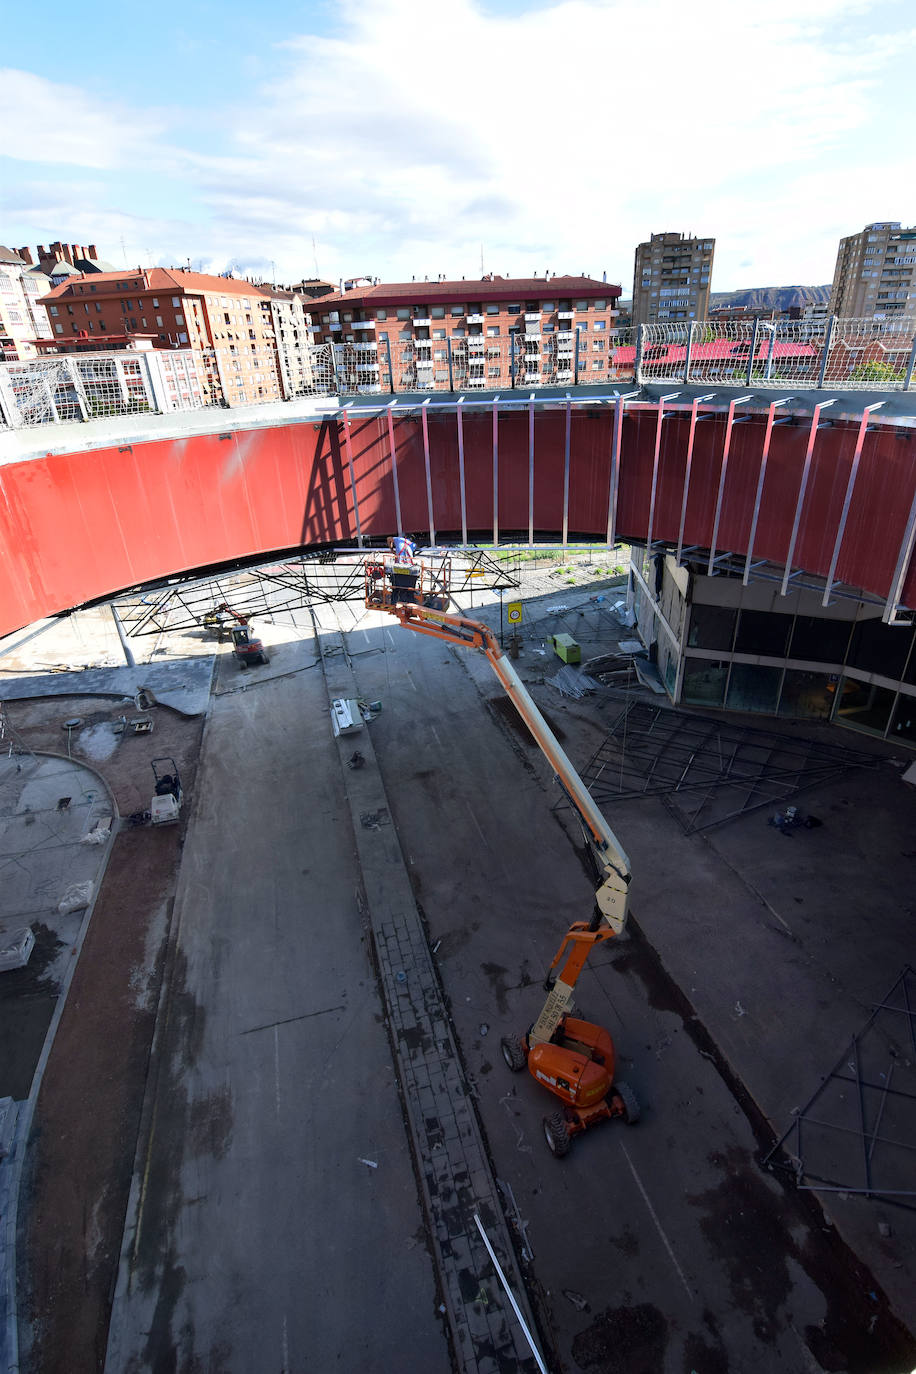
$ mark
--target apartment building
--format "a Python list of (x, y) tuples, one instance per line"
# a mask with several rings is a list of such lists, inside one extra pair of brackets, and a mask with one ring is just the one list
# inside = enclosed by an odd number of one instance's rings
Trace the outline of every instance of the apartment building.
[(18, 253), (0, 245), (0, 361), (9, 362), (24, 361), (37, 355), (36, 342), (51, 338), (51, 329), (46, 311), (39, 301), (49, 286), (47, 280), (28, 273), (28, 262)]
[(268, 294), (274, 334), (278, 373), (281, 385), (282, 398), (286, 400), (310, 393), (314, 381), (310, 348), (312, 337), (310, 330), (312, 316), (304, 310), (302, 295), (293, 290), (263, 286), (262, 290)]
[(320, 298), (314, 305), (312, 332), (316, 342), (361, 345), (341, 353), (349, 370), (347, 385), (367, 392), (389, 384), (398, 390), (422, 389), (433, 385), (467, 389), (532, 384), (603, 382), (614, 376), (613, 336), (621, 287), (580, 275), (517, 279), (490, 275), (478, 280), (366, 284)]
[(868, 318), (880, 321), (916, 314), (916, 226), (902, 228), (900, 222), (877, 222), (868, 225), (860, 232), (840, 240), (830, 298), (830, 314), (846, 318)]
[(279, 400), (282, 396), (269, 292), (247, 281), (196, 273), (182, 269), (136, 269), (68, 278), (43, 298), (55, 337), (86, 335), (97, 340), (99, 349), (105, 350), (107, 335), (151, 335), (159, 348), (189, 348), (195, 353), (207, 403), (223, 402), (232, 406)]
[(695, 237), (676, 232), (664, 232), (651, 235), (650, 240), (637, 245), (635, 256), (632, 314), (632, 324), (675, 323), (707, 318), (709, 307), (715, 239)]

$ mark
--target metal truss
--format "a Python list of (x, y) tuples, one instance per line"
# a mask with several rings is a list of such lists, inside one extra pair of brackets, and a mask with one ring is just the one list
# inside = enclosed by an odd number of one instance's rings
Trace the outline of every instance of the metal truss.
[[(207, 576), (169, 579), (166, 584), (142, 589), (117, 599), (115, 603), (124, 631), (132, 637), (188, 630), (204, 625), (206, 616), (224, 603), (253, 619), (306, 609), (314, 605), (358, 601), (364, 598), (365, 562), (373, 556), (372, 550), (329, 549), (274, 563)], [(453, 595), (480, 589), (505, 590), (518, 587), (518, 576), (484, 550), (470, 546), (442, 548), (423, 553), (424, 562), (435, 569), (437, 561), (450, 564), (450, 585)]]
[(711, 830), (739, 817), (788, 800), (802, 790), (833, 780), (852, 768), (876, 768), (875, 756), (839, 745), (817, 742), (764, 729), (748, 727), (641, 703), (626, 704), (605, 739), (580, 773), (595, 801), (601, 804), (654, 796), (670, 797), (677, 802), (676, 811), (686, 834)]
[(806, 1105), (793, 1113), (794, 1120), (763, 1161), (791, 1171), (799, 1188), (819, 1192), (839, 1192), (873, 1198), (916, 1211), (916, 988), (916, 970), (907, 964), (883, 1000), (875, 1006), (863, 1028), (856, 1034)]

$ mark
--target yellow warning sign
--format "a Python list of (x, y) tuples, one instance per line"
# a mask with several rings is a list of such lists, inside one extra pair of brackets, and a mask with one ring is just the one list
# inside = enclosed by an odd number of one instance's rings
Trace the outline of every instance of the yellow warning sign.
[(520, 623), (522, 619), (522, 604), (519, 600), (514, 602), (508, 603), (507, 610), (508, 621), (512, 624)]

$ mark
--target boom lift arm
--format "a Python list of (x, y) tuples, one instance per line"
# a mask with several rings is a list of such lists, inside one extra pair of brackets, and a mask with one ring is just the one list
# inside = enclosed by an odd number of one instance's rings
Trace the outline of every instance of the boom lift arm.
[(592, 922), (573, 923), (553, 960), (545, 985), (550, 993), (528, 1037), (532, 1045), (550, 1040), (571, 1005), (573, 988), (593, 946), (623, 932), (626, 921), (629, 883), (631, 879), (629, 859), (493, 633), (485, 624), (431, 607), (423, 601), (434, 600), (441, 604), (441, 597), (424, 597), (422, 585), (406, 594), (413, 599), (400, 600), (405, 593), (392, 587), (389, 562), (368, 562), (366, 568), (366, 605), (395, 615), (403, 627), (457, 645), (482, 651), (578, 812), (603, 879), (596, 893), (598, 912)]

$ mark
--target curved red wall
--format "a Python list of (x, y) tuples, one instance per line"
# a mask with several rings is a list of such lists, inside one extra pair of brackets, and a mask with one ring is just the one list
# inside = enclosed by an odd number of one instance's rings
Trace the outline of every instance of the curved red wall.
[[(0, 465), (0, 635), (52, 613), (173, 573), (314, 544), (355, 543), (357, 530), (343, 425), (334, 417), (39, 457)], [(883, 598), (888, 595), (916, 490), (916, 432), (881, 425), (865, 436), (835, 578)], [(854, 419), (816, 433), (792, 567), (827, 576), (860, 427)], [(601, 538), (606, 534), (612, 477), (614, 410), (573, 410), (570, 433), (568, 531)], [(772, 431), (753, 554), (781, 565), (787, 556), (809, 435), (808, 416)], [(351, 418), (351, 450), (360, 523), (364, 536), (382, 537), (398, 527), (387, 415)], [(649, 402), (627, 407), (621, 429), (616, 531), (620, 539), (644, 540), (648, 532), (658, 408)], [(741, 553), (748, 547), (766, 423), (759, 412), (732, 429), (716, 549)], [(533, 519), (535, 531), (556, 534), (563, 526), (566, 413), (562, 405), (535, 411)], [(707, 548), (712, 538), (726, 430), (725, 417), (718, 411), (695, 428), (684, 543)], [(498, 518), (500, 529), (527, 532), (529, 520), (529, 417), (526, 409), (500, 413), (498, 424)], [(676, 542), (682, 514), (690, 410), (666, 412), (659, 447), (652, 538)], [(429, 414), (428, 433), (434, 520), (438, 532), (461, 532), (462, 514), (457, 423), (453, 409)], [(465, 514), (469, 531), (487, 534), (494, 521), (492, 413), (488, 410), (463, 415)], [(409, 532), (429, 529), (424, 443), (420, 415), (416, 410), (393, 421), (402, 528)], [(916, 560), (910, 560), (901, 602), (916, 604)]]

